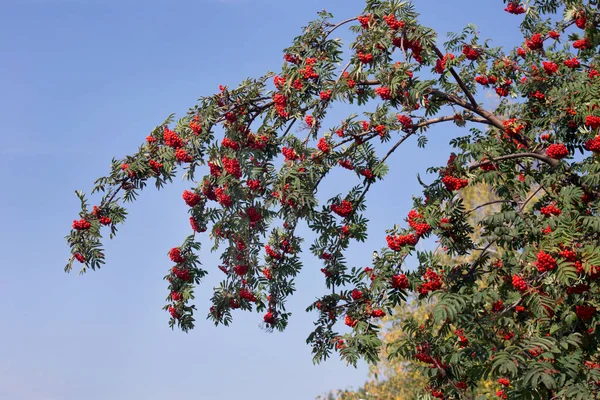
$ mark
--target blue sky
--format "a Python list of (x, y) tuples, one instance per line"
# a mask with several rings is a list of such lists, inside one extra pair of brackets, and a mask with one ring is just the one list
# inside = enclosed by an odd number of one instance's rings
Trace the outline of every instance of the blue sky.
[[(109, 160), (134, 151), (151, 129), (173, 111), (182, 116), (199, 96), (215, 92), (220, 84), (235, 86), (241, 79), (281, 68), (282, 50), (323, 7), (341, 19), (357, 15), (364, 5), (360, 0), (307, 0), (300, 2), (268, 0), (162, 0), (2, 0), (0, 19), (0, 52), (3, 56), (0, 78), (0, 115), (2, 122), (0, 156), (3, 189), (0, 199), (0, 292), (5, 327), (0, 332), (0, 398), (15, 400), (153, 400), (184, 397), (191, 399), (311, 399), (327, 390), (361, 384), (366, 377), (366, 365), (353, 369), (334, 359), (322, 365), (312, 366), (310, 349), (304, 344), (314, 318), (303, 310), (323, 289), (319, 263), (308, 256), (297, 284), (299, 292), (289, 304), (294, 314), (287, 332), (270, 334), (259, 329), (260, 315), (237, 313), (232, 328), (217, 328), (203, 319), (211, 289), (221, 277), (216, 267), (217, 256), (203, 250), (202, 260), (211, 274), (197, 290), (198, 327), (188, 335), (167, 328), (167, 314), (160, 310), (167, 292), (162, 278), (170, 265), (166, 253), (189, 232), (186, 207), (179, 195), (187, 185), (181, 181), (159, 193), (150, 188), (130, 210), (130, 218), (115, 240), (107, 243), (107, 266), (101, 270), (81, 277), (62, 273), (69, 252), (64, 239), (78, 210), (74, 189), (89, 191), (94, 179), (108, 171)], [(417, 150), (414, 140), (395, 153), (390, 165), (395, 174), (370, 192), (368, 217), (372, 220), (370, 241), (355, 247), (348, 255), (352, 265), (363, 266), (369, 264), (372, 250), (385, 245), (384, 229), (401, 222), (411, 206), (410, 195), (420, 192), (415, 176), (431, 163), (442, 164), (448, 156), (447, 140), (461, 132), (450, 126), (431, 128), (429, 148)], [(459, 30), (469, 21), (480, 25), (482, 36), (501, 38), (497, 44), (518, 42), (518, 18), (502, 12), (502, 1), (417, 0), (424, 22), (442, 33)], [(339, 193), (355, 183), (335, 180), (329, 182), (325, 194)], [(344, 118), (344, 107), (330, 114), (333, 121)]]

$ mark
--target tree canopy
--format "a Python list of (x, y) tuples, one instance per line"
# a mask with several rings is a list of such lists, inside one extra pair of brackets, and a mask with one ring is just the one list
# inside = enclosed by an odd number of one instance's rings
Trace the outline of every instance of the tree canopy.
[[(377, 363), (381, 350), (379, 321), (412, 296), (420, 302), (434, 301), (425, 323), (410, 317), (402, 322), (403, 337), (386, 349), (389, 356), (420, 361), (431, 396), (439, 398), (475, 398), (474, 389), (482, 379), (494, 379), (499, 398), (592, 398), (599, 395), (600, 371), (599, 337), (600, 219), (600, 134), (599, 13), (597, 0), (564, 0), (498, 1), (498, 11), (514, 14), (524, 39), (512, 49), (491, 47), (471, 24), (442, 42), (434, 30), (421, 24), (415, 6), (409, 1), (368, 0), (361, 15), (337, 23), (325, 10), (285, 49), (282, 69), (203, 98), (178, 120), (172, 115), (155, 128), (135, 153), (112, 161), (110, 174), (97, 180), (91, 192), (99, 197), (93, 203), (80, 191), (81, 210), (67, 238), (72, 252), (66, 271), (77, 261), (84, 272), (104, 264), (103, 235), (114, 236), (126, 217), (125, 204), (134, 200), (150, 182), (160, 189), (182, 171), (192, 186), (181, 195), (188, 207), (191, 234), (167, 253), (171, 263), (165, 277), (169, 292), (165, 308), (170, 314), (170, 324), (188, 332), (195, 324), (194, 288), (206, 274), (197, 254), (206, 235), (220, 253), (223, 282), (214, 290), (208, 318), (216, 324), (231, 324), (233, 309), (257, 310), (268, 329), (284, 330), (290, 316), (284, 305), (295, 290), (294, 278), (302, 269), (299, 254), (305, 247), (295, 228), (305, 222), (317, 238), (307, 249), (320, 261), (328, 291), (307, 308), (319, 315), (308, 339), (316, 363), (336, 352), (351, 365), (361, 358)], [(385, 247), (374, 254), (373, 264), (366, 268), (353, 267), (343, 255), (352, 243), (367, 238), (366, 200), (370, 188), (382, 180), (405, 176), (407, 171), (389, 171), (386, 161), (412, 136), (420, 147), (427, 145), (430, 126), (449, 123), (465, 128), (465, 135), (450, 139), (455, 152), (428, 168), (436, 177), (431, 183), (419, 180), (423, 187), (407, 217), (388, 227)], [(459, 194), (465, 188), (480, 185), (491, 187), (498, 211), (473, 224), (468, 216), (488, 203), (467, 208)], [(319, 199), (319, 185), (334, 168), (348, 169), (348, 191), (329, 199)], [(322, 126), (328, 111), (337, 101), (358, 105), (363, 113), (350, 115), (335, 126)], [(355, 37), (348, 50), (333, 33), (347, 25)], [(491, 89), (502, 100), (493, 110), (485, 107), (480, 97)], [(439, 251), (417, 251), (415, 245), (429, 237), (437, 239)], [(417, 268), (407, 269), (408, 257), (414, 257)], [(292, 129), (304, 125), (305, 138)]]

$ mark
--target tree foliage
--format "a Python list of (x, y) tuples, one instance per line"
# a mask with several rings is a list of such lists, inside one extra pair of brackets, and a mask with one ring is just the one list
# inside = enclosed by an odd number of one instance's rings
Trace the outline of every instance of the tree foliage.
[[(423, 371), (424, 364), (412, 358), (394, 357), (390, 358), (387, 349), (394, 344), (407, 339), (403, 326), (408, 320), (419, 326), (426, 323), (428, 319), (432, 318), (432, 308), (436, 301), (435, 297), (431, 296), (425, 301), (419, 301), (413, 297), (395, 307), (392, 313), (382, 319), (380, 336), (382, 343), (380, 362), (369, 366), (369, 379), (356, 390), (351, 389), (339, 390), (328, 393), (323, 399), (332, 400), (393, 400), (397, 399), (414, 400), (432, 398), (425, 391), (428, 382)], [(499, 210), (500, 199), (494, 198), (489, 186), (483, 185), (465, 187), (458, 195), (467, 209), (472, 211), (467, 214), (468, 221), (471, 225), (475, 225)], [(451, 257), (438, 250), (442, 256), (442, 264), (451, 265), (474, 261), (477, 256), (477, 252), (463, 257)], [(488, 379), (480, 381), (473, 389), (478, 395), (493, 395), (495, 391), (495, 382)], [(470, 235), (471, 240), (477, 240), (477, 230)]]
[[(279, 73), (243, 81), (237, 88), (221, 87), (219, 93), (203, 98), (177, 122), (172, 116), (154, 129), (136, 153), (113, 161), (110, 174), (97, 180), (92, 192), (101, 196), (92, 208), (85, 194), (78, 192), (82, 208), (67, 239), (73, 255), (65, 269), (71, 270), (76, 259), (84, 272), (104, 264), (102, 241), (105, 225), (111, 238), (127, 215), (123, 204), (133, 201), (150, 181), (162, 188), (181, 170), (192, 185), (182, 196), (189, 208), (192, 234), (168, 253), (175, 266), (167, 270), (169, 323), (186, 331), (194, 327), (193, 289), (206, 274), (197, 257), (202, 233), (208, 231), (215, 250), (219, 249), (225, 279), (214, 291), (209, 317), (215, 324), (230, 324), (233, 309), (262, 311), (266, 327), (283, 330), (290, 316), (284, 303), (295, 290), (294, 279), (301, 269), (302, 238), (295, 233), (299, 222), (306, 222), (317, 238), (308, 249), (322, 262), (328, 292), (307, 308), (319, 315), (308, 339), (316, 362), (336, 353), (353, 365), (361, 358), (377, 363), (381, 345), (378, 321), (413, 294), (422, 303), (434, 298), (430, 319), (420, 325), (410, 318), (403, 323), (404, 337), (388, 348), (389, 356), (422, 361), (431, 396), (442, 398), (475, 398), (474, 389), (482, 379), (498, 380), (498, 397), (519, 399), (564, 398), (588, 399), (598, 395), (600, 376), (598, 317), (600, 265), (599, 236), (600, 146), (599, 16), (597, 0), (545, 0), (497, 2), (520, 21), (524, 41), (513, 49), (494, 48), (479, 37), (473, 25), (451, 35), (441, 48), (434, 30), (421, 24), (414, 5), (407, 1), (367, 0), (362, 15), (334, 24), (330, 14), (322, 11), (285, 50), (285, 63)], [(413, 135), (419, 146), (426, 146), (431, 124), (451, 123), (469, 130), (449, 142), (455, 149), (448, 159), (427, 170), (438, 178), (425, 184), (406, 220), (388, 228), (385, 248), (381, 249), (370, 268), (351, 267), (343, 254), (354, 241), (364, 241), (367, 234), (366, 197), (371, 187), (390, 174), (385, 161)], [(497, 200), (498, 211), (474, 225), (468, 221), (471, 211), (457, 194), (466, 187), (487, 184)], [(333, 168), (346, 168), (358, 183), (329, 200), (317, 199), (319, 185)], [(323, 127), (327, 112), (336, 101), (358, 105), (363, 116), (350, 115), (337, 126)], [(429, 236), (436, 237), (444, 253), (415, 250), (415, 244)], [(502, 100), (494, 110), (485, 108), (477, 98), (491, 88)], [(348, 25), (355, 36), (347, 52), (333, 32)], [(419, 267), (408, 272), (406, 265), (410, 255)], [(306, 136), (301, 138), (293, 129), (303, 125)], [(341, 321), (353, 329), (343, 334)]]

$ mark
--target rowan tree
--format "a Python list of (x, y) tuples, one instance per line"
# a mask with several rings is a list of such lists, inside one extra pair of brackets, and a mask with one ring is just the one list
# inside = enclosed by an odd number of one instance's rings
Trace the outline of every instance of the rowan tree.
[[(222, 283), (215, 289), (208, 317), (216, 324), (230, 324), (233, 309), (256, 310), (270, 329), (283, 330), (287, 323), (286, 298), (294, 292), (294, 277), (301, 271), (302, 238), (295, 233), (299, 222), (306, 223), (318, 237), (308, 250), (322, 262), (324, 279), (330, 290), (307, 308), (319, 315), (308, 339), (317, 362), (336, 352), (352, 365), (362, 358), (376, 363), (379, 354), (378, 321), (413, 294), (421, 301), (434, 297), (433, 316), (420, 326), (408, 319), (403, 326), (407, 338), (395, 344), (388, 353), (424, 362), (431, 396), (439, 398), (474, 398), (473, 387), (484, 378), (497, 381), (499, 398), (593, 398), (599, 396), (600, 366), (598, 344), (600, 256), (599, 245), (600, 144), (598, 0), (543, 0), (498, 2), (498, 11), (512, 13), (524, 36), (514, 49), (490, 47), (471, 24), (439, 45), (435, 30), (420, 24), (414, 5), (407, 1), (368, 0), (361, 15), (335, 24), (330, 14), (322, 11), (284, 51), (285, 63), (279, 73), (246, 80), (235, 88), (223, 87), (214, 95), (204, 97), (180, 119), (169, 118), (152, 131), (136, 153), (113, 161), (109, 175), (98, 179), (91, 193), (100, 195), (92, 208), (86, 195), (77, 191), (82, 208), (67, 239), (73, 254), (65, 269), (70, 272), (76, 259), (84, 270), (98, 268), (105, 262), (101, 238), (107, 228), (112, 237), (127, 215), (123, 204), (134, 200), (150, 181), (162, 188), (181, 170), (192, 185), (181, 196), (189, 207), (191, 235), (167, 253), (173, 266), (167, 271), (169, 324), (188, 332), (194, 325), (193, 289), (206, 274), (197, 256), (202, 237), (209, 236), (221, 254)], [(453, 153), (427, 170), (437, 178), (423, 185), (423, 194), (414, 197), (414, 210), (387, 230), (386, 245), (367, 269), (350, 265), (343, 254), (354, 241), (364, 241), (369, 227), (364, 214), (369, 189), (383, 179), (394, 179), (385, 163), (408, 138), (415, 136), (420, 147), (427, 145), (429, 127), (444, 123), (466, 128), (464, 136), (452, 138)], [(469, 213), (458, 194), (466, 186), (484, 184), (492, 188), (500, 211), (474, 225), (467, 222)], [(334, 167), (348, 170), (348, 191), (327, 200), (318, 198), (319, 185)], [(350, 115), (336, 126), (322, 126), (328, 111), (337, 101), (359, 105), (362, 115)], [(445, 254), (454, 261), (470, 255), (472, 262), (444, 262), (438, 251), (417, 251), (415, 245), (429, 237), (436, 238)], [(332, 33), (348, 25), (355, 38), (348, 50)], [(481, 94), (491, 89), (502, 99), (497, 108), (484, 107)], [(416, 268), (408, 270), (409, 256), (414, 256)], [(293, 129), (304, 125), (306, 137)], [(343, 334), (343, 323), (353, 330)], [(407, 171), (395, 171), (396, 179)]]

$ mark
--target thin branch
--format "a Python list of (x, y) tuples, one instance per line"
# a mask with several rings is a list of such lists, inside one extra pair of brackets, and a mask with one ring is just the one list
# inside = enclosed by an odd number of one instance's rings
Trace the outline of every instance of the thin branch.
[(493, 201), (490, 201), (479, 205), (465, 212), (465, 215), (467, 215), (481, 208), (491, 205), (495, 204), (504, 203), (508, 201), (506, 200), (497, 200)]
[(532, 193), (524, 202), (520, 207), (518, 212), (522, 212), (529, 201), (531, 201), (539, 191), (543, 189), (545, 192), (546, 190), (543, 185), (540, 185), (537, 190)]
[(545, 155), (540, 154), (536, 152), (537, 153), (531, 152), (525, 153), (518, 153), (497, 157), (493, 159), (486, 160), (472, 165), (468, 168), (470, 171), (484, 165), (490, 164), (494, 162), (499, 161), (511, 159), (526, 158), (534, 158), (544, 162), (554, 167), (555, 160)]
[(340, 22), (333, 26), (327, 33), (323, 40), (326, 40), (329, 36), (332, 33), (341, 26), (346, 24), (347, 23), (354, 21), (358, 19), (358, 17), (354, 17)]

